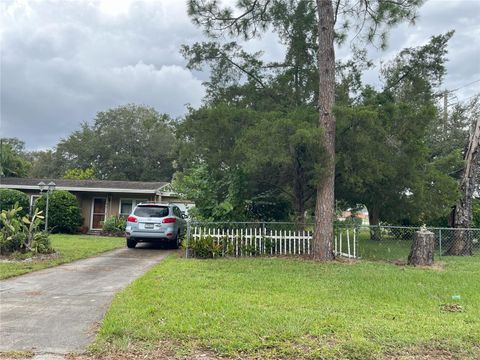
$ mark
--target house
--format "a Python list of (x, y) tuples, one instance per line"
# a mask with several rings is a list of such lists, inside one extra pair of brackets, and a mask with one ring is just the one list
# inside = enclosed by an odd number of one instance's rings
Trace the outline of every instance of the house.
[(344, 221), (348, 218), (353, 217), (358, 218), (362, 220), (362, 225), (369, 225), (368, 209), (364, 208), (363, 209), (352, 212), (352, 210), (350, 209), (341, 212), (341, 214), (336, 218), (340, 221)]
[(194, 205), (192, 202), (181, 199), (171, 188), (170, 183), (164, 182), (111, 181), (99, 180), (76, 180), (54, 179), (10, 178), (0, 178), (0, 188), (6, 188), (19, 190), (29, 195), (31, 208), (34, 202), (41, 194), (40, 189), (38, 184), (42, 181), (47, 184), (53, 181), (56, 185), (55, 190), (65, 190), (70, 192), (76, 196), (80, 205), (84, 221), (83, 226), (91, 230), (96, 230), (101, 229), (103, 220), (108, 217), (114, 215), (127, 216), (136, 204), (147, 201), (156, 201), (166, 203), (175, 203), (182, 211), (186, 211)]

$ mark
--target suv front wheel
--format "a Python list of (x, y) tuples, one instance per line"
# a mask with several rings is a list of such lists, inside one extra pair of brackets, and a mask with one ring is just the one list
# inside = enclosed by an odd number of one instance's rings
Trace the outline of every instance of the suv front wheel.
[(128, 249), (129, 248), (135, 248), (135, 247), (137, 243), (138, 242), (133, 239), (127, 239), (126, 241)]

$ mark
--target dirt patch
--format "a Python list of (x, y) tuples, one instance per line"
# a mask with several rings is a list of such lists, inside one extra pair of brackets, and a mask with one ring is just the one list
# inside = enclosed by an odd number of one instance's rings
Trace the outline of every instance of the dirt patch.
[(60, 257), (61, 254), (58, 252), (53, 252), (55, 253), (45, 254), (39, 254), (34, 256), (28, 257), (24, 259), (20, 258), (14, 258), (16, 257), (11, 255), (9, 256), (0, 256), (0, 263), (24, 263), (39, 262), (56, 259)]
[(462, 306), (458, 304), (454, 303), (451, 303), (447, 304), (441, 304), (440, 307), (441, 311), (446, 312), (463, 312), (464, 310)]
[[(196, 354), (188, 355), (180, 355), (173, 352), (161, 350), (145, 352), (135, 353), (117, 352), (94, 356), (78, 355), (80, 356), (70, 355), (66, 356), (66, 360), (171, 360), (175, 359), (190, 360), (223, 360), (234, 359), (230, 358), (220, 357), (213, 354), (200, 352)], [(239, 359), (237, 356), (235, 359)]]
[(353, 258), (341, 257), (339, 256), (335, 258), (335, 262), (336, 262), (344, 264), (348, 264), (352, 265), (360, 262), (359, 261), (359, 260)]
[(386, 353), (382, 356), (381, 360), (396, 360), (400, 359), (405, 360), (458, 360), (463, 359), (468, 360), (480, 359), (480, 349), (478, 349), (473, 353), (468, 353), (460, 351), (453, 352), (453, 351), (443, 349), (424, 347), (415, 347), (408, 349), (390, 353)]
[[(444, 271), (446, 267), (446, 263), (442, 261), (438, 261), (431, 264), (433, 265), (427, 266), (415, 266), (415, 268), (423, 269), (427, 269), (439, 271)], [(395, 265), (403, 267), (410, 267), (407, 262), (406, 260), (396, 260), (392, 262)]]
[(25, 295), (30, 296), (39, 296), (43, 294), (45, 292), (39, 291), (28, 291), (30, 292), (26, 292)]
[(29, 359), (33, 357), (35, 355), (31, 352), (23, 351), (10, 351), (8, 352), (0, 352), (0, 359), (5, 360)]

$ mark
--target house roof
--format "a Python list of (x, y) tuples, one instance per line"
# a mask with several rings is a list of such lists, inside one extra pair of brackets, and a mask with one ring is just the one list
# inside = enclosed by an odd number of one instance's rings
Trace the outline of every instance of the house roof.
[(0, 178), (0, 188), (6, 188), (30, 190), (39, 190), (38, 183), (42, 181), (47, 184), (52, 181), (56, 184), (56, 189), (61, 190), (85, 192), (104, 192), (127, 193), (150, 194), (162, 193), (162, 188), (169, 184), (168, 182), (148, 182), (126, 181), (91, 180), (77, 180), (55, 179), (16, 178), (6, 177), (8, 178)]

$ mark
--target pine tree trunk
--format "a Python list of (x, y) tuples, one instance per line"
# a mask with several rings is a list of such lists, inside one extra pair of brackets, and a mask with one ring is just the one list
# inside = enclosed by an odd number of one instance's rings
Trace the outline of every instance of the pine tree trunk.
[(327, 167), (325, 176), (322, 178), (317, 189), (315, 216), (315, 231), (313, 239), (312, 250), (313, 258), (320, 261), (332, 260), (334, 256), (332, 247), (333, 239), (334, 199), (335, 145), (335, 120), (333, 112), (335, 85), (335, 62), (334, 39), (334, 16), (332, 2), (331, 0), (317, 0), (318, 26), (319, 47), (318, 54), (319, 84), (319, 97), (318, 101), (319, 109), (319, 127), (324, 131), (324, 146), (327, 156)]
[[(473, 132), (469, 140), (469, 144), (464, 156), (465, 166), (460, 185), (462, 196), (454, 208), (453, 217), (454, 228), (467, 228), (471, 227), (472, 221), (472, 201), (475, 188), (475, 180), (478, 172), (479, 163), (478, 159), (480, 151), (479, 149), (480, 143), (480, 117), (476, 122)], [(473, 246), (471, 237), (469, 232), (460, 230), (455, 232), (455, 236), (451, 246), (448, 250), (447, 254), (456, 256), (461, 255), (468, 256), (473, 255)]]
[(414, 238), (411, 249), (408, 259), (408, 264), (413, 265), (428, 266), (433, 264), (434, 257), (435, 237), (434, 233), (430, 232), (425, 229), (416, 232)]

